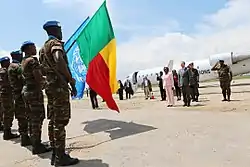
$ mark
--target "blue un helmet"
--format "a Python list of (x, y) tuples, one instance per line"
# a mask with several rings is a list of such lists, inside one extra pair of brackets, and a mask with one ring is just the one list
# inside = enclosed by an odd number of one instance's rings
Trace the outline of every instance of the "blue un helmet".
[(27, 46), (31, 45), (35, 45), (35, 43), (31, 41), (24, 41), (26, 42), (22, 42), (24, 43), (22, 44), (20, 49), (22, 53), (23, 51), (24, 53), (24, 48)]
[(10, 53), (11, 57), (18, 56), (22, 56), (22, 52), (19, 50), (15, 50), (17, 51), (13, 51)]
[(48, 29), (46, 28), (52, 27), (56, 27), (61, 28), (60, 22), (56, 21), (48, 21), (43, 25), (43, 29), (46, 30)]
[(2, 57), (0, 59), (0, 63), (4, 62), (5, 61), (10, 61), (10, 58), (7, 56)]
[(21, 51), (19, 50), (15, 50), (17, 51), (12, 51), (10, 54), (12, 58), (12, 61), (16, 61), (21, 62), (23, 57), (23, 55)]

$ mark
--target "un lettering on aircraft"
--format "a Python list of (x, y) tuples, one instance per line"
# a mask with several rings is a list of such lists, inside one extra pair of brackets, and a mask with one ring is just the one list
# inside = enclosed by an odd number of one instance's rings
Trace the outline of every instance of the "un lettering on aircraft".
[(211, 73), (210, 69), (206, 69), (208, 70), (199, 70), (199, 74), (210, 74)]

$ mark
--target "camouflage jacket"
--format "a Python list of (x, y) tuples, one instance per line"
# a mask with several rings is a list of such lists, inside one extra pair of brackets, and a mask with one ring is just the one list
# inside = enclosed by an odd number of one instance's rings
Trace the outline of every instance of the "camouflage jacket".
[(33, 74), (33, 70), (41, 70), (41, 67), (37, 58), (33, 57), (24, 57), (24, 58), (21, 65), (22, 67), (22, 74), (24, 78), (24, 85), (31, 89), (40, 89), (41, 87), (41, 83), (37, 83)]
[(223, 81), (228, 82), (226, 81), (231, 81), (232, 78), (231, 77), (230, 73), (231, 71), (229, 66), (227, 65), (225, 65), (223, 66), (218, 69), (219, 79), (219, 80), (223, 82)]
[(8, 70), (8, 77), (10, 85), (11, 86), (13, 91), (13, 95), (18, 94), (20, 94), (22, 90), (23, 86), (24, 82), (23, 84), (22, 69), (21, 64), (17, 62), (17, 63), (12, 62), (9, 67)]
[(58, 50), (62, 51), (63, 55), (63, 57), (68, 67), (68, 62), (65, 51), (63, 45), (63, 43), (59, 40), (55, 38), (50, 38), (50, 39), (46, 41), (41, 51), (39, 56), (42, 63), (43, 68), (46, 74), (46, 80), (47, 86), (56, 87), (60, 86), (63, 87), (67, 87), (68, 82), (64, 76), (64, 75), (57, 71), (56, 67), (57, 65), (55, 61), (54, 62), (53, 53), (54, 51)]
[(6, 96), (7, 95), (11, 95), (11, 93), (10, 93), (12, 89), (11, 88), (10, 83), (9, 85), (8, 73), (8, 69), (6, 68), (0, 68), (0, 93), (1, 97), (2, 95)]

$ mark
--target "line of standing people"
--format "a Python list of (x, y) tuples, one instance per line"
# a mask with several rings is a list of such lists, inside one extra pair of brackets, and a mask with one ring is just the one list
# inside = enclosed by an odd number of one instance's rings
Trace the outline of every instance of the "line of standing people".
[(159, 81), (159, 85), (162, 101), (164, 101), (167, 99), (168, 103), (168, 107), (172, 107), (174, 104), (174, 95), (173, 93), (174, 89), (177, 97), (177, 101), (181, 100), (181, 91), (183, 95), (184, 106), (190, 106), (191, 100), (197, 102), (198, 102), (199, 92), (198, 87), (199, 89), (199, 75), (198, 70), (194, 68), (194, 64), (190, 63), (186, 68), (185, 63), (186, 62), (182, 62), (181, 65), (181, 69), (180, 69), (177, 74), (176, 70), (173, 70), (171, 74), (168, 67), (164, 67), (163, 71), (164, 71), (165, 74), (163, 76), (163, 72), (160, 72), (160, 76), (157, 76), (157, 80)]
[[(3, 136), (4, 140), (19, 138), (19, 135), (11, 133), (12, 122), (15, 114), (18, 121), (19, 131), (21, 135), (21, 145), (24, 146), (32, 145), (32, 154), (41, 154), (52, 150), (51, 165), (60, 166), (67, 166), (76, 164), (80, 161), (76, 158), (71, 158), (65, 151), (66, 134), (65, 127), (68, 124), (71, 117), (70, 102), (70, 95), (69, 88), (71, 91), (71, 95), (76, 95), (75, 80), (73, 79), (68, 66), (68, 62), (62, 40), (62, 33), (60, 23), (56, 21), (49, 21), (44, 24), (43, 29), (48, 33), (48, 38), (39, 52), (39, 61), (35, 56), (37, 51), (34, 43), (30, 41), (24, 42), (21, 47), (21, 53), (14, 52), (11, 54), (13, 61), (10, 65), (10, 60), (7, 56), (0, 59), (1, 64), (0, 75), (0, 91), (1, 107), (3, 114), (3, 128), (4, 132)], [(48, 132), (50, 146), (44, 145), (41, 141), (42, 126), (45, 118), (45, 109), (44, 104), (43, 89), (44, 89), (48, 99), (47, 110), (47, 118), (49, 119)]]

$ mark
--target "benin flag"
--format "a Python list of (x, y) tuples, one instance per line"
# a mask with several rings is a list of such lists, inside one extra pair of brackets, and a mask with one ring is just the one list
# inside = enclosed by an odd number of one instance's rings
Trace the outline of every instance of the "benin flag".
[(116, 42), (113, 30), (111, 23), (106, 5), (106, 1), (105, 1), (91, 19), (79, 36), (76, 41), (79, 47), (80, 51), (80, 55), (84, 63), (87, 68), (87, 72), (86, 81), (91, 88), (106, 101), (108, 107), (113, 110), (119, 111), (118, 107), (111, 94), (116, 92), (118, 88), (118, 84), (116, 78)]

